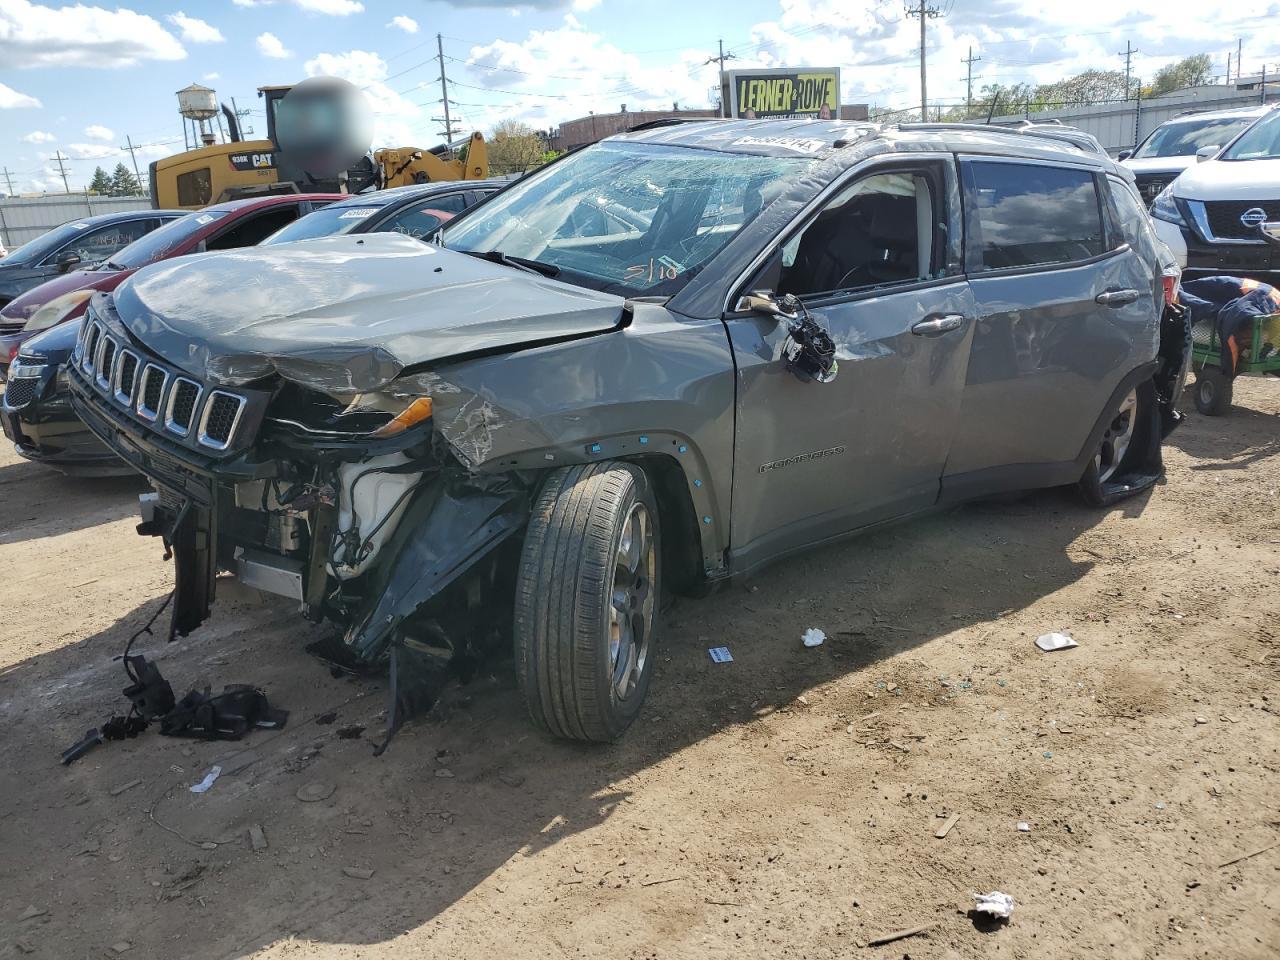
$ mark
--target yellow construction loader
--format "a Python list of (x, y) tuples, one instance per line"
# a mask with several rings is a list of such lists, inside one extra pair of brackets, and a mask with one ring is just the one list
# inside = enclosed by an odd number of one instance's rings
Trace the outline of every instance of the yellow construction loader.
[(487, 145), (478, 131), (455, 153), (446, 144), (429, 150), (411, 147), (385, 148), (373, 152), (339, 178), (316, 179), (292, 167), (277, 145), (274, 121), (277, 107), (291, 86), (259, 87), (266, 109), (268, 140), (243, 141), (235, 113), (223, 103), (222, 108), (232, 142), (217, 144), (212, 135), (206, 135), (204, 146), (150, 163), (151, 200), (155, 209), (198, 208), (228, 200), (279, 193), (358, 192), (427, 182), (486, 179), (488, 175)]

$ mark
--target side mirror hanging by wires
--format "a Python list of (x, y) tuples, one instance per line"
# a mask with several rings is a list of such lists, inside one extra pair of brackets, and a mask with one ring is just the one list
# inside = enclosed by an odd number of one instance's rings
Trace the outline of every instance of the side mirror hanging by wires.
[(781, 350), (788, 369), (802, 380), (828, 383), (834, 380), (838, 373), (838, 364), (835, 357), (835, 345), (830, 335), (809, 313), (800, 299), (792, 294), (788, 294), (778, 299), (779, 314), (786, 320), (789, 332)]

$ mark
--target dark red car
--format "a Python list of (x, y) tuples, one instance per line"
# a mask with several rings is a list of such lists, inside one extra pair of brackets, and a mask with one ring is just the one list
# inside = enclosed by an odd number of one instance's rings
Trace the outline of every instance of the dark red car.
[(15, 298), (0, 311), (0, 373), (11, 363), (22, 343), (39, 332), (82, 315), (92, 294), (99, 291), (111, 291), (140, 268), (158, 261), (187, 254), (251, 246), (295, 220), (346, 196), (335, 194), (291, 194), (239, 200), (211, 206), (164, 225), (118, 251), (109, 260), (91, 269), (70, 272), (48, 281)]

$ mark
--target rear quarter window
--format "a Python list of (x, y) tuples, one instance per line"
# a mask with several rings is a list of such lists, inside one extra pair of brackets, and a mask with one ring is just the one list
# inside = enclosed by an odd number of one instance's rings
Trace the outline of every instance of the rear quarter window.
[(1104, 253), (1104, 235), (1095, 177), (1089, 170), (1030, 163), (973, 161), (964, 164), (966, 185), (979, 247), (977, 258), (983, 270), (994, 270), (1073, 262)]

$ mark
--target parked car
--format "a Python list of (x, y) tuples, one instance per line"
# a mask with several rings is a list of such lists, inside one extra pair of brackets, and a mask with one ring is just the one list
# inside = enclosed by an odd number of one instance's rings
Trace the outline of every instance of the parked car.
[(1133, 151), (1120, 154), (1122, 161), (1134, 174), (1138, 190), (1148, 205), (1183, 171), (1199, 162), (1211, 157), (1271, 108), (1259, 106), (1217, 111), (1206, 111), (1174, 118), (1156, 127)]
[(558, 736), (603, 742), (618, 737), (636, 717), (655, 668), (659, 605), (667, 591), (696, 592), (799, 550), (950, 503), (1004, 491), (1073, 484), (1090, 504), (1108, 504), (1154, 485), (1188, 357), (1185, 315), (1165, 302), (1160, 248), (1126, 169), (1056, 133), (957, 125), (890, 126), (772, 120), (665, 124), (608, 139), (547, 165), (442, 229), (440, 247), (391, 233), (341, 236), (156, 264), (92, 303), (68, 373), (75, 410), (108, 445), (152, 480), (139, 531), (167, 536), (176, 564), (173, 631), (183, 636), (209, 617), (218, 569), (298, 602), (307, 616), (342, 625), (341, 654), (366, 664), (391, 660), (393, 730), (408, 703), (429, 704), (451, 672), (470, 672), (481, 658), (511, 651), (531, 718)]
[[(65, 390), (63, 366), (88, 301), (95, 293), (114, 290), (141, 267), (191, 253), (233, 249), (258, 243), (265, 236), (344, 195), (297, 194), (262, 197), (219, 204), (173, 222), (126, 247), (98, 269), (67, 274), (28, 292), (5, 308), (12, 315), (28, 315), (21, 332), (1, 341), (23, 363), (14, 362), (0, 405), (0, 425), (20, 456), (80, 475), (131, 471), (86, 429), (72, 411)], [(39, 344), (24, 342), (60, 324), (71, 327), (62, 336), (41, 336)]]
[[(104, 261), (124, 247), (168, 222), (187, 215), (185, 210), (136, 210), (82, 218), (59, 226), (20, 246), (0, 260), (0, 309), (25, 292), (53, 278), (71, 271), (88, 268)], [(17, 321), (0, 317), (0, 338), (21, 330)], [(0, 363), (8, 363), (9, 353), (0, 348)]]
[(181, 218), (117, 251), (100, 263), (53, 278), (15, 298), (0, 310), (0, 363), (7, 364), (23, 341), (44, 329), (81, 315), (94, 291), (111, 291), (136, 270), (152, 262), (198, 251), (228, 249), (257, 244), (270, 234), (345, 195), (337, 194), (291, 194), (240, 200), (212, 206), (191, 215), (183, 210)]
[(1221, 274), (1248, 277), (1280, 286), (1280, 249), (1266, 242), (1260, 231), (1262, 223), (1280, 220), (1280, 111), (1274, 107), (1222, 149), (1216, 156), (1189, 168), (1158, 195), (1150, 210), (1159, 236), (1168, 245), (1189, 278)]
[(506, 181), (482, 180), (432, 183), (407, 186), (352, 196), (285, 227), (263, 241), (264, 246), (342, 234), (396, 231), (422, 239), (430, 237), (445, 222), (506, 186)]

